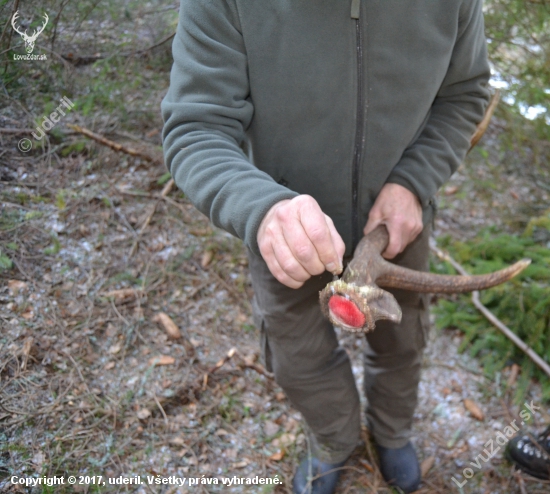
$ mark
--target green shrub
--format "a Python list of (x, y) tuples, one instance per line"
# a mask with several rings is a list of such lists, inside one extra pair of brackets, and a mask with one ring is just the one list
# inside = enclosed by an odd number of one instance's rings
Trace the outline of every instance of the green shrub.
[[(491, 229), (483, 230), (474, 240), (463, 242), (453, 241), (448, 236), (439, 242), (450, 254), (472, 274), (481, 274), (504, 267), (523, 258), (532, 258), (532, 264), (522, 273), (512, 280), (496, 287), (480, 292), (481, 302), (546, 361), (550, 362), (550, 270), (550, 249), (542, 242), (538, 243), (532, 236), (534, 229), (529, 226), (523, 236), (499, 234)], [(465, 334), (460, 347), (461, 352), (468, 349), (472, 355), (479, 358), (487, 375), (491, 376), (513, 362), (521, 366), (522, 375), (514, 398), (519, 401), (525, 394), (531, 378), (538, 379), (543, 387), (543, 399), (550, 400), (550, 380), (529, 358), (495, 327), (473, 306), (470, 295), (466, 294), (439, 300), (435, 309), (437, 328), (455, 327)], [(454, 274), (452, 268), (442, 261), (434, 260), (432, 270), (439, 273)]]

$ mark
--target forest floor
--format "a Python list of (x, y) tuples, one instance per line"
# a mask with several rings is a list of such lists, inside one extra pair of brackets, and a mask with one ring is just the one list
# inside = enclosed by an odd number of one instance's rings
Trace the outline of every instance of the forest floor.
[[(77, 105), (60, 124), (61, 134), (43, 141), (44, 146), (23, 154), (16, 145), (24, 133), (0, 133), (0, 406), (0, 492), (113, 492), (160, 493), (215, 492), (288, 493), (297, 459), (308, 449), (301, 419), (259, 360), (258, 332), (252, 323), (246, 253), (240, 241), (211, 225), (176, 188), (164, 189), (168, 179), (159, 148), (161, 124), (158, 108), (168, 82), (167, 72), (157, 75), (153, 67), (143, 69), (142, 78), (163, 81), (144, 101), (128, 90), (126, 123), (135, 109), (133, 125), (119, 125), (117, 110), (98, 119)], [(497, 380), (487, 379), (478, 360), (458, 351), (463, 334), (451, 328), (433, 332), (424, 358), (419, 401), (414, 424), (414, 442), (425, 470), (420, 493), (540, 494), (550, 492), (550, 485), (515, 471), (500, 449), (489, 461), (479, 460), (490, 440), (497, 447), (497, 439), (526, 406), (513, 403), (517, 367), (507, 367)], [(475, 151), (440, 194), (440, 208), (433, 236), (469, 237), (489, 223), (515, 234), (532, 214), (548, 206), (548, 191), (537, 186), (514, 155), (499, 151), (500, 120), (494, 120), (479, 151)], [(392, 492), (381, 478), (366, 427), (362, 442), (344, 468), (339, 494)], [(102, 476), (107, 485), (81, 485), (26, 490), (9, 482), (12, 476)], [(150, 156), (151, 160), (120, 153), (89, 140), (66, 125), (77, 124)], [(528, 430), (537, 431), (550, 422), (550, 408), (541, 402), (538, 384), (533, 382), (526, 399), (537, 407)], [(360, 390), (362, 381), (361, 355), (363, 338), (337, 332), (350, 357)], [(0, 119), (1, 128), (26, 128), (33, 123), (14, 101)], [(222, 478), (279, 478), (276, 486), (221, 485)], [(196, 486), (148, 485), (147, 476), (195, 478)], [(144, 485), (109, 485), (106, 478), (141, 476)], [(93, 80), (93, 66), (85, 65), (72, 69)], [(471, 468), (471, 479), (462, 476), (465, 468)], [(178, 328), (167, 331), (168, 319)]]

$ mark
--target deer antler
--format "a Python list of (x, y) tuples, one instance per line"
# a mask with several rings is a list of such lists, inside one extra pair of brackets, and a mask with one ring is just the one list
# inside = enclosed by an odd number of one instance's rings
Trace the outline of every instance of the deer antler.
[(386, 226), (380, 225), (360, 241), (356, 249), (352, 260), (347, 267), (341, 279), (328, 284), (320, 293), (321, 309), (333, 324), (351, 332), (368, 332), (374, 329), (376, 320), (385, 319), (395, 322), (401, 322), (401, 310), (393, 295), (379, 287), (397, 288), (426, 293), (459, 293), (489, 288), (509, 280), (525, 269), (530, 263), (531, 259), (524, 259), (504, 269), (484, 275), (465, 276), (443, 275), (416, 271), (395, 265), (385, 260), (381, 255), (388, 243), (389, 238)]
[(19, 15), (18, 11), (16, 11), (12, 18), (12, 26), (15, 31), (23, 37), (25, 38), (27, 37), (26, 30), (24, 31), (26, 32), (21, 32), (17, 27), (15, 22)]
[(36, 39), (41, 32), (45, 30), (44, 29), (48, 23), (48, 22), (50, 19), (46, 13), (44, 11), (44, 24), (41, 25), (43, 26), (35, 31), (37, 32), (33, 34), (31, 38)]
[[(385, 319), (395, 322), (400, 322), (402, 314), (399, 306), (393, 295), (378, 287), (397, 288), (426, 293), (460, 293), (488, 288), (504, 282), (517, 275), (530, 264), (531, 259), (524, 259), (507, 268), (489, 274), (476, 276), (448, 276), (416, 271), (395, 265), (382, 258), (381, 254), (387, 246), (389, 239), (386, 227), (381, 225), (362, 239), (357, 246), (352, 260), (346, 269), (342, 278), (329, 284), (320, 293), (321, 309), (334, 325), (353, 332), (368, 332), (374, 329), (376, 320)], [(500, 94), (498, 90), (493, 96), (480, 123), (470, 141), (470, 150), (481, 139), (498, 103)]]
[(38, 36), (45, 28), (49, 20), (47, 13), (44, 13), (44, 22), (41, 28), (37, 29), (35, 33), (31, 36), (31, 38), (34, 42)]

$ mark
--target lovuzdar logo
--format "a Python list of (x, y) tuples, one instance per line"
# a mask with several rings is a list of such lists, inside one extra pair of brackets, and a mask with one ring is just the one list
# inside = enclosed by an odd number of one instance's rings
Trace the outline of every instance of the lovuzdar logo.
[(11, 23), (13, 28), (17, 33), (21, 35), (25, 43), (26, 56), (16, 55), (14, 53), (14, 60), (45, 60), (47, 56), (43, 55), (39, 56), (35, 55), (32, 55), (35, 45), (36, 40), (43, 31), (48, 23), (49, 19), (48, 15), (46, 13), (43, 15), (44, 21), (41, 27), (35, 29), (33, 33), (29, 36), (27, 33), (28, 28), (23, 31), (17, 26), (17, 20), (20, 12), (16, 11), (12, 18)]

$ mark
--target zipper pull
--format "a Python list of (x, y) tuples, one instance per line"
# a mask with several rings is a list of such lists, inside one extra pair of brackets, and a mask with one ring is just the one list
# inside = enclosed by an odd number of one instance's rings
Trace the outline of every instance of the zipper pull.
[(351, 5), (351, 18), (354, 19), (359, 19), (360, 15), (360, 0), (352, 0)]

